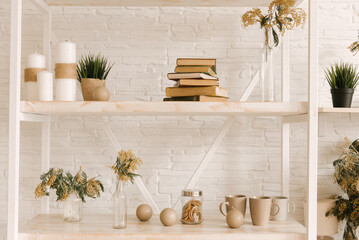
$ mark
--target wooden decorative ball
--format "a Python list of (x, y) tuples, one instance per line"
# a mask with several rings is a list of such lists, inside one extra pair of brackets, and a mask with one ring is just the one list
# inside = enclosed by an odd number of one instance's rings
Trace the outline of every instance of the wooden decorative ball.
[(137, 218), (141, 221), (147, 221), (152, 217), (153, 211), (152, 213), (152, 208), (147, 204), (142, 204), (137, 207), (136, 214)]
[(102, 86), (98, 87), (92, 92), (92, 100), (97, 101), (108, 101), (110, 97), (110, 93), (108, 89), (106, 87)]
[(163, 210), (162, 211), (160, 214), (160, 219), (161, 223), (165, 226), (171, 226), (175, 224), (177, 220), (177, 214), (175, 210), (171, 208), (167, 208)]
[(229, 227), (234, 228), (238, 228), (242, 226), (244, 222), (244, 218), (242, 213), (239, 211), (234, 209), (230, 211), (229, 211), (226, 217), (226, 221)]

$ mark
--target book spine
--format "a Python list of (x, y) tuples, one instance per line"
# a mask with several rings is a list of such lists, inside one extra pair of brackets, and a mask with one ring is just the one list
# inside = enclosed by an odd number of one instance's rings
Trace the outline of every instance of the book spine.
[(178, 97), (164, 98), (163, 101), (200, 101), (200, 100), (199, 96), (188, 96), (186, 97)]

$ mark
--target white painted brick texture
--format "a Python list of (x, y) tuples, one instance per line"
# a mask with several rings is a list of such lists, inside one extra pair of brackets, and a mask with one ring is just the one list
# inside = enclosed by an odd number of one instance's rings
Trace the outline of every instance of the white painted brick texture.
[[(83, 54), (100, 52), (116, 63), (107, 82), (112, 100), (161, 101), (165, 94), (164, 89), (173, 84), (165, 78), (167, 73), (174, 70), (176, 57), (210, 57), (217, 58), (221, 86), (228, 88), (231, 100), (238, 100), (258, 68), (259, 52), (264, 37), (258, 27), (243, 28), (239, 17), (247, 9), (226, 8), (70, 8), (53, 8), (53, 25), (54, 33), (60, 41), (69, 40), (77, 43), (78, 58)], [(225, 121), (223, 117), (112, 117), (107, 120), (125, 149), (132, 148), (145, 162), (140, 171), (144, 182), (161, 208), (169, 207), (178, 197), (182, 189)], [(197, 186), (205, 191), (205, 212), (218, 214), (218, 205), (227, 193), (240, 193), (248, 195), (280, 195), (280, 124), (272, 118), (238, 118), (200, 179)], [(88, 200), (85, 205), (85, 213), (112, 213), (111, 195), (114, 190), (115, 179), (109, 167), (115, 159), (116, 151), (102, 130), (95, 117), (88, 116), (80, 117), (63, 116), (53, 118), (51, 145), (51, 166), (73, 171), (81, 166), (91, 176), (98, 176), (104, 183), (106, 191), (99, 200)], [(325, 81), (322, 68), (339, 59), (359, 63), (359, 57), (353, 57), (346, 47), (356, 38), (359, 27), (359, 6), (356, 0), (326, 0), (320, 2), (319, 87), (320, 105), (330, 106), (329, 87)], [(358, 137), (358, 116), (328, 114), (323, 116), (319, 146), (319, 197), (326, 197), (333, 193), (341, 193), (332, 181), (333, 168), (331, 164), (340, 154), (339, 150), (345, 136), (354, 139)], [(10, 20), (9, 1), (0, 7), (0, 128), (0, 223), (6, 224), (7, 188), (9, 43)], [(21, 191), (20, 220), (24, 222), (40, 212), (40, 201), (34, 199), (33, 191), (39, 181), (40, 169), (40, 125), (23, 123), (21, 127)], [(302, 202), (305, 194), (306, 164), (306, 124), (293, 124), (291, 130), (291, 197), (298, 207), (294, 217), (303, 220)], [(307, 29), (291, 32), (291, 101), (307, 100)], [(41, 17), (29, 4), (25, 3), (22, 56), (26, 56), (34, 50), (41, 51)], [(144, 200), (135, 185), (128, 185), (127, 190), (130, 201), (130, 214)], [(61, 213), (61, 203), (56, 203), (53, 194), (51, 200), (51, 212)], [(280, 55), (278, 50), (276, 57), (278, 71), (276, 93), (279, 100), (280, 87), (279, 60)], [(257, 87), (249, 101), (259, 100), (259, 90)], [(353, 106), (359, 106), (359, 95), (355, 96)], [(80, 91), (77, 99), (81, 99)]]

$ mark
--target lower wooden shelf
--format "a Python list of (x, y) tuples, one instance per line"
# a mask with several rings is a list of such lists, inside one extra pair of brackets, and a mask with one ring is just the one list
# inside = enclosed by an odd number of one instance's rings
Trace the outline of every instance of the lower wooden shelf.
[(191, 239), (196, 240), (231, 240), (235, 239), (248, 240), (282, 240), (286, 239), (295, 240), (305, 240), (305, 229), (301, 224), (294, 220), (279, 222), (271, 221), (268, 226), (262, 227), (253, 226), (250, 219), (246, 217), (245, 224), (239, 229), (231, 229), (226, 225), (224, 216), (205, 216), (204, 222), (199, 225), (186, 225), (178, 223), (170, 227), (164, 227), (160, 222), (158, 216), (153, 216), (151, 220), (147, 222), (139, 222), (134, 215), (130, 215), (128, 219), (128, 224), (126, 229), (112, 229), (112, 215), (93, 215), (85, 216), (82, 221), (75, 223), (70, 223), (64, 222), (61, 215), (38, 215), (28, 223), (20, 227), (19, 238), (21, 240), (87, 240), (99, 239), (104, 240), (173, 240)]

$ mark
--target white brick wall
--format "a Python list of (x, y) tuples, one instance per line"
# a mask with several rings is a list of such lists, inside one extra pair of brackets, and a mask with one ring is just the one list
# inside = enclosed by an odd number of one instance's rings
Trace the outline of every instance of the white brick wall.
[[(246, 9), (228, 8), (54, 8), (54, 32), (59, 40), (70, 40), (77, 43), (78, 57), (89, 52), (101, 52), (116, 64), (107, 81), (112, 100), (143, 100), (158, 101), (163, 98), (165, 88), (173, 84), (166, 79), (166, 74), (174, 69), (176, 57), (212, 57), (217, 59), (221, 85), (228, 88), (231, 100), (238, 100), (258, 66), (259, 52), (262, 42), (262, 34), (257, 27), (242, 28), (239, 17)], [(186, 182), (226, 119), (219, 117), (111, 117), (108, 121), (125, 149), (132, 148), (145, 162), (140, 171), (147, 186), (161, 208), (167, 207), (176, 200)], [(201, 178), (197, 186), (205, 191), (205, 211), (219, 214), (217, 208), (226, 193), (278, 195), (280, 190), (280, 131), (279, 124), (272, 118), (238, 118)], [(111, 213), (111, 195), (114, 190), (114, 176), (107, 167), (115, 160), (116, 152), (93, 116), (77, 117), (64, 116), (53, 118), (51, 146), (51, 167), (61, 167), (74, 171), (81, 166), (91, 175), (98, 176), (104, 182), (106, 190), (100, 200), (87, 200), (85, 213), (98, 212)], [(356, 38), (359, 27), (359, 6), (356, 0), (322, 0), (320, 7), (320, 59), (319, 89), (321, 105), (330, 106), (329, 88), (324, 80), (322, 68), (339, 59), (359, 63), (359, 57), (354, 57), (346, 48)], [(339, 149), (344, 137), (357, 138), (359, 116), (329, 114), (321, 117), (325, 120), (325, 128), (321, 129), (319, 148), (319, 197), (325, 197), (339, 190), (332, 182), (333, 169), (330, 163), (339, 156)], [(9, 32), (10, 24), (9, 1), (0, 7), (0, 82), (0, 192), (0, 223), (6, 223), (7, 175)], [(21, 221), (26, 221), (39, 212), (39, 200), (34, 200), (33, 191), (39, 180), (40, 168), (40, 126), (23, 122), (21, 145)], [(291, 130), (291, 197), (299, 207), (294, 217), (302, 221), (302, 203), (305, 191), (304, 187), (306, 176), (306, 124), (294, 124)], [(307, 90), (307, 29), (292, 32), (291, 49), (291, 101), (306, 100)], [(41, 16), (25, 2), (23, 57), (35, 50), (41, 51)], [(131, 212), (144, 200), (135, 186), (127, 186)], [(52, 195), (51, 212), (61, 212), (60, 206)], [(250, 100), (259, 100), (259, 88), (255, 90)], [(353, 106), (359, 106), (359, 95), (354, 98)], [(278, 95), (281, 88), (277, 87)]]

